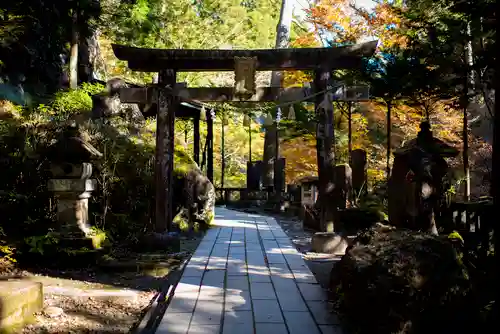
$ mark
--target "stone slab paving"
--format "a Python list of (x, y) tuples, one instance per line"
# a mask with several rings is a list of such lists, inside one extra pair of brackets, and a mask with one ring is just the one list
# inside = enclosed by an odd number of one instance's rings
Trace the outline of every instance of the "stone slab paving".
[(233, 334), (340, 334), (341, 330), (336, 316), (328, 311), (326, 294), (320, 286), (299, 253), (274, 218), (253, 214), (244, 213), (222, 208), (216, 208), (215, 226), (209, 230), (188, 263), (186, 267), (167, 310), (157, 329), (157, 334)]

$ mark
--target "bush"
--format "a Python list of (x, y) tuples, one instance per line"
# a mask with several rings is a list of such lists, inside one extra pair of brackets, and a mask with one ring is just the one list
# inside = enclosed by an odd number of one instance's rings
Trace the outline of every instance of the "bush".
[[(51, 103), (29, 110), (23, 110), (21, 117), (3, 122), (0, 128), (0, 182), (2, 186), (0, 194), (0, 211), (3, 215), (0, 227), (4, 228), (6, 245), (16, 247), (18, 252), (44, 254), (44, 248), (58, 244), (53, 239), (52, 231), (56, 230), (54, 195), (48, 191), (46, 185), (51, 176), (43, 152), (58, 136), (64, 127), (67, 119), (79, 114), (90, 112), (92, 102), (89, 93), (94, 93), (104, 87), (87, 85), (78, 90), (57, 93)], [(93, 192), (89, 204), (90, 222), (95, 232), (95, 246), (102, 246), (108, 242), (112, 244), (129, 245), (137, 242), (141, 234), (152, 228), (151, 219), (155, 203), (154, 182), (154, 172), (155, 134), (150, 129), (156, 126), (150, 121), (137, 134), (131, 135), (129, 130), (133, 125), (120, 118), (114, 118), (105, 124), (87, 119), (81, 124), (81, 128), (93, 146), (103, 154), (102, 159), (94, 164), (94, 177), (98, 183), (98, 189)], [(182, 172), (189, 169), (189, 165), (194, 163), (182, 146), (176, 145), (176, 168)]]

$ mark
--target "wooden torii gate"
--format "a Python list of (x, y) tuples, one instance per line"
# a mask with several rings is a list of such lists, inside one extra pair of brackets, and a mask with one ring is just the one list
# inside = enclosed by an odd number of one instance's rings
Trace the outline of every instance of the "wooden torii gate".
[[(326, 138), (325, 142), (317, 141), (320, 186), (327, 183), (324, 171), (327, 164), (332, 162), (333, 126), (333, 103), (325, 104), (326, 91), (331, 81), (331, 72), (335, 69), (360, 68), (362, 57), (372, 57), (378, 41), (374, 41), (355, 45), (331, 48), (316, 48), (253, 50), (195, 50), (181, 49), (171, 50), (139, 48), (113, 44), (114, 55), (119, 59), (128, 62), (128, 66), (131, 70), (158, 73), (158, 85), (146, 88), (125, 88), (120, 91), (121, 102), (132, 103), (157, 104), (156, 163), (155, 169), (156, 183), (156, 202), (155, 221), (156, 231), (161, 233), (169, 230), (173, 218), (172, 195), (173, 158), (174, 150), (174, 125), (176, 114), (179, 114), (179, 106), (182, 100), (208, 102), (230, 101), (241, 101), (232, 87), (202, 88), (188, 88), (176, 81), (177, 72), (228, 71), (235, 71), (235, 62), (239, 59), (253, 59), (256, 71), (306, 70), (316, 72), (312, 92), (317, 93), (311, 98), (318, 108), (322, 108), (317, 129), (317, 138)], [(280, 87), (262, 87), (257, 89), (244, 102), (294, 101), (304, 99), (312, 91), (302, 88), (293, 88), (284, 90)], [(207, 139), (208, 143), (207, 156), (207, 175), (213, 183), (213, 121), (207, 113)]]

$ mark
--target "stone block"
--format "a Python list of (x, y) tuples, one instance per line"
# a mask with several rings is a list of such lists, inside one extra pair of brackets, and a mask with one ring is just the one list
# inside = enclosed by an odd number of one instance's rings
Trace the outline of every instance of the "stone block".
[(223, 329), (223, 334), (231, 334), (235, 333), (242, 334), (254, 334), (254, 328), (253, 323), (247, 324), (228, 323), (224, 322)]
[(191, 326), (196, 325), (220, 325), (221, 321), (224, 305), (221, 301), (207, 300), (198, 301), (191, 321)]
[(229, 290), (248, 291), (249, 289), (249, 284), (248, 277), (246, 276), (241, 276), (229, 277), (228, 275), (226, 282), (226, 289)]
[(298, 282), (298, 286), (302, 295), (306, 301), (323, 301), (327, 300), (327, 295), (326, 293), (319, 284), (299, 283)]
[(329, 232), (318, 232), (313, 235), (312, 240), (312, 248), (313, 252), (319, 253), (323, 253), (339, 255), (343, 255), (348, 245), (348, 240), (343, 236), (337, 233)]
[(256, 329), (255, 333), (258, 334), (288, 334), (288, 331), (284, 323), (257, 323), (256, 325)]
[(327, 301), (306, 301), (307, 304), (315, 320), (318, 325), (339, 325), (340, 323), (338, 316), (330, 311)]
[(225, 311), (252, 311), (252, 305), (250, 297), (250, 291), (237, 291), (233, 292), (227, 290), (225, 298)]
[(284, 318), (283, 320), (282, 312), (280, 308), (277, 300), (253, 300), (255, 323), (284, 323)]
[(285, 290), (277, 290), (276, 292), (282, 311), (286, 311), (308, 312), (307, 307), (298, 290), (296, 287)]
[(32, 317), (35, 312), (39, 312), (43, 306), (43, 287), (41, 283), (21, 280), (14, 280), (0, 282), (0, 332), (5, 333), (19, 333), (21, 328), (32, 320)]
[(54, 192), (72, 193), (77, 194), (94, 191), (97, 185), (97, 181), (93, 179), (49, 179), (48, 182), (48, 190)]
[(289, 329), (291, 334), (300, 334), (304, 333), (313, 334), (321, 334), (311, 315), (307, 310), (306, 312), (284, 312), (284, 316)]
[(160, 322), (159, 326), (157, 327), (156, 334), (183, 334), (187, 333), (192, 316), (192, 312), (180, 313), (169, 313), (168, 308), (166, 313)]
[(257, 283), (251, 282), (250, 285), (251, 296), (252, 300), (261, 299), (276, 299), (276, 297), (272, 283)]

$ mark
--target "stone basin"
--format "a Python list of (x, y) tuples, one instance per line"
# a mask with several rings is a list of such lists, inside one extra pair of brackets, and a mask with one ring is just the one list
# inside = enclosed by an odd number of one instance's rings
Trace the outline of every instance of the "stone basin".
[(344, 255), (347, 248), (352, 237), (343, 235), (339, 233), (331, 232), (318, 232), (313, 235), (311, 243), (312, 251), (316, 253), (322, 253), (338, 255)]

